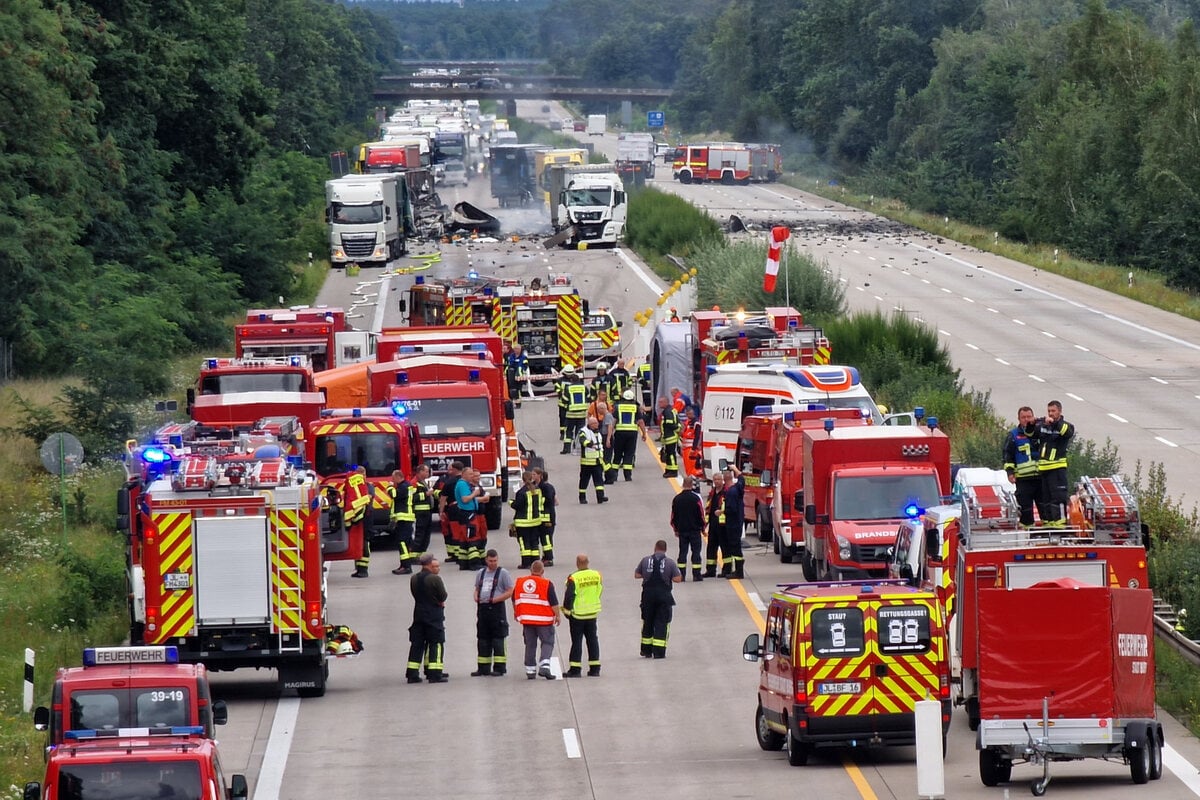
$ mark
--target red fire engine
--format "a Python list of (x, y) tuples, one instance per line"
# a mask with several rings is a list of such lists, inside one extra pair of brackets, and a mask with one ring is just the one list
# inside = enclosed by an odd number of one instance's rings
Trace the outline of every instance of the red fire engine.
[(370, 359), (373, 355), (373, 342), (369, 332), (351, 329), (347, 323), (345, 312), (341, 308), (297, 307), (292, 309), (270, 310), (255, 309), (248, 311), (246, 322), (235, 326), (236, 355), (240, 358), (271, 358), (303, 355), (308, 357), (315, 372)]
[(675, 179), (685, 184), (696, 182), (720, 182), (727, 185), (736, 183), (749, 184), (751, 177), (750, 150), (742, 143), (705, 143), (685, 146), (677, 149), (673, 169), (673, 175)]

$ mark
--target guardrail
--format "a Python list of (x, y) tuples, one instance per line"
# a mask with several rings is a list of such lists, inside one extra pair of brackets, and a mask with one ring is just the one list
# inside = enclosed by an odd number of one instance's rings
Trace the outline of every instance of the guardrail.
[(1200, 644), (1186, 637), (1174, 627), (1174, 623), (1155, 613), (1154, 619), (1155, 631), (1158, 638), (1168, 644), (1187, 661), (1194, 666), (1200, 667)]

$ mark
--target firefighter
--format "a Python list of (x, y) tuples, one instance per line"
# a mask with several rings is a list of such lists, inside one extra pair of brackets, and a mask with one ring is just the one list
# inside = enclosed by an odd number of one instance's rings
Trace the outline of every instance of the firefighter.
[(1067, 451), (1075, 433), (1075, 427), (1063, 418), (1061, 401), (1053, 400), (1048, 403), (1046, 416), (1037, 422), (1037, 433), (1039, 444), (1038, 469), (1042, 482), (1042, 494), (1041, 519), (1046, 527), (1064, 527), (1065, 510), (1070, 500), (1067, 470)]
[(572, 439), (568, 437), (567, 430), (568, 426), (567, 419), (567, 412), (570, 402), (567, 387), (574, 381), (575, 371), (573, 365), (567, 364), (562, 367), (560, 376), (555, 385), (555, 389), (557, 400), (560, 431), (560, 439), (563, 444), (562, 454), (566, 454), (569, 450), (569, 443)]
[(666, 555), (667, 545), (665, 540), (657, 540), (653, 554), (644, 558), (635, 569), (635, 578), (642, 581), (641, 607), (642, 627), (640, 653), (642, 657), (660, 659), (665, 657), (674, 600), (672, 592), (672, 584), (682, 581), (682, 574), (676, 562)]
[(580, 446), (579, 500), (582, 505), (588, 503), (586, 494), (589, 481), (594, 485), (597, 503), (606, 503), (603, 458), (604, 443), (599, 431), (599, 421), (593, 416), (586, 419), (586, 427), (577, 435)]
[(537, 474), (531, 471), (527, 471), (522, 474), (522, 486), (515, 494), (510, 504), (514, 512), (513, 525), (516, 531), (521, 559), (520, 568), (527, 569), (539, 556), (539, 546), (543, 528), (543, 498), (539, 489)]
[(620, 469), (623, 473), (625, 481), (632, 481), (639, 431), (643, 438), (647, 432), (639, 404), (634, 399), (635, 395), (633, 389), (626, 389), (614, 405), (613, 412), (615, 421), (613, 440), (613, 470)]
[(1004, 448), (1004, 467), (1010, 483), (1014, 484), (1016, 497), (1020, 512), (1019, 523), (1026, 528), (1034, 526), (1034, 505), (1042, 505), (1042, 480), (1038, 470), (1038, 454), (1040, 450), (1032, 407), (1024, 406), (1018, 410), (1018, 425), (1009, 431)]
[(632, 377), (625, 363), (618, 360), (614, 363), (614, 367), (608, 371), (609, 377), (612, 389), (611, 388), (610, 397), (614, 402), (623, 396), (624, 392), (630, 388), (632, 384)]
[(723, 476), (719, 472), (714, 480), (706, 506), (707, 525), (708, 531), (704, 577), (713, 578), (717, 577), (718, 556), (724, 534), (725, 520), (725, 486)]
[(473, 570), (482, 568), (487, 544), (487, 524), (483, 506), (487, 501), (486, 491), (480, 486), (481, 471), (471, 467), (465, 467), (455, 489), (459, 527), (462, 535), (459, 563), (460, 570)]
[(411, 549), (412, 562), (416, 562), (429, 548), (432, 524), (432, 505), (427, 482), (431, 474), (431, 470), (428, 464), (421, 464), (416, 470), (412, 483), (413, 487), (412, 508), (414, 516), (414, 530), (413, 545)]
[(643, 362), (637, 366), (637, 380), (641, 395), (643, 406), (648, 408), (653, 405), (652, 398), (652, 389), (653, 385), (652, 376), (652, 367), (650, 361), (650, 356), (647, 356)]
[(514, 581), (509, 572), (499, 565), (499, 557), (496, 550), (488, 549), (485, 555), (485, 566), (478, 571), (475, 581), (474, 597), (477, 607), (477, 670), (470, 674), (475, 677), (493, 675), (502, 676), (507, 672), (506, 641), (508, 634), (508, 621), (505, 603), (513, 595)]
[(740, 470), (731, 464), (724, 474), (725, 495), (723, 504), (724, 510), (724, 523), (721, 542), (721, 553), (724, 560), (722, 567), (722, 577), (733, 579), (744, 579), (744, 558), (742, 550), (742, 540), (744, 528), (744, 496), (745, 480)]
[(519, 408), (521, 404), (521, 382), (527, 380), (529, 373), (528, 358), (520, 344), (514, 344), (504, 360), (505, 374), (510, 399), (514, 401), (514, 405)]
[(596, 364), (596, 374), (588, 388), (587, 398), (589, 402), (596, 402), (599, 398), (599, 392), (604, 391), (607, 397), (613, 397), (614, 395), (612, 378), (608, 374), (609, 365), (605, 362), (601, 361)]
[(702, 464), (703, 459), (702, 452), (701, 430), (697, 416), (695, 406), (687, 406), (681, 424), (681, 439), (680, 448), (686, 474), (703, 475)]
[(465, 465), (460, 461), (455, 460), (450, 463), (446, 474), (440, 477), (433, 488), (438, 497), (439, 522), (444, 539), (447, 553), (446, 563), (459, 562), (463, 547), (460, 542), (456, 494), (455, 490)]
[(556, 489), (549, 481), (548, 472), (543, 468), (534, 468), (533, 472), (537, 475), (538, 487), (542, 497), (542, 560), (545, 566), (553, 566), (553, 543), (557, 520), (556, 509), (558, 503)]
[(573, 443), (579, 435), (587, 417), (587, 389), (581, 377), (571, 368), (570, 379), (564, 386), (564, 395), (566, 399), (565, 422), (565, 437), (563, 443), (562, 454), (570, 454)]
[(411, 574), (412, 548), (416, 517), (413, 508), (415, 489), (414, 485), (406, 480), (400, 470), (394, 470), (392, 477), (393, 482), (388, 490), (392, 500), (389, 519), (393, 536), (397, 542), (399, 557), (399, 567), (392, 570), (393, 574)]
[(577, 570), (567, 578), (562, 609), (568, 620), (571, 641), (569, 653), (569, 668), (563, 677), (572, 678), (582, 676), (582, 664), (583, 646), (586, 641), (588, 656), (588, 676), (599, 676), (601, 667), (597, 625), (603, 589), (601, 573), (589, 568), (589, 557), (585, 554), (578, 554), (576, 564)]
[(367, 578), (370, 559), (370, 527), (368, 523), (368, 516), (371, 510), (371, 491), (366, 479), (366, 468), (361, 465), (352, 465), (351, 470), (347, 477), (342, 495), (345, 501), (345, 525), (348, 531), (355, 525), (359, 526), (362, 539), (362, 555), (354, 561), (355, 570), (350, 577), (357, 578)]
[(674, 477), (678, 476), (679, 418), (677, 411), (672, 407), (666, 397), (659, 399), (658, 405), (660, 414), (660, 436), (659, 441), (662, 446), (660, 453), (665, 469), (663, 473), (664, 478)]
[(703, 578), (702, 571), (703, 567), (701, 551), (703, 534), (705, 526), (705, 504), (700, 495), (693, 476), (688, 475), (683, 478), (682, 489), (672, 501), (670, 523), (679, 541), (679, 554), (677, 562), (685, 581), (690, 550), (693, 580), (699, 583)]
[(409, 629), (410, 647), (406, 674), (408, 684), (422, 682), (421, 669), (424, 663), (426, 681), (433, 683), (442, 683), (448, 681), (450, 676), (444, 672), (445, 616), (445, 604), (448, 594), (440, 574), (440, 564), (431, 553), (425, 553), (420, 559), (421, 570), (411, 577), (410, 590), (414, 598), (413, 621)]

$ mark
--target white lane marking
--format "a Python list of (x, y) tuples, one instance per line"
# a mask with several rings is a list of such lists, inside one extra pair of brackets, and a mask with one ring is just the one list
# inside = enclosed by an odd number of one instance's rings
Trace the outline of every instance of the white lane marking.
[(952, 291), (948, 288), (944, 287), (940, 287), (940, 291), (947, 293), (952, 293)]
[(1013, 317), (1012, 322), (1019, 325), (1024, 326), (1027, 324), (1020, 319), (1014, 318)]
[(878, 260), (872, 255), (868, 255), (868, 260), (874, 261)]
[[(840, 277), (839, 276), (838, 281), (842, 283), (848, 283), (848, 279), (844, 277)], [(830, 270), (826, 270), (827, 273)]]
[(992, 313), (999, 313), (997, 309), (989, 307), (987, 307), (987, 311), (991, 312)]
[(746, 593), (754, 607), (761, 611), (766, 611), (767, 609), (766, 605), (757, 592), (751, 592)]
[(970, 303), (974, 304), (976, 301), (973, 299), (969, 297), (963, 296), (963, 300)]
[(1082, 345), (1076, 344), (1075, 343), (1074, 347), (1084, 352), (1091, 352), (1090, 349)]
[(1058, 338), (1052, 333), (1047, 331), (1040, 331), (1043, 335), (1053, 339), (1054, 339)]
[(971, 349), (978, 351), (980, 348), (977, 346), (971, 343), (966, 343), (966, 346)]
[(1124, 418), (1114, 413), (1108, 413), (1109, 417), (1119, 422), (1123, 423), (1127, 423), (1129, 421)]
[(940, 334), (949, 338), (952, 338), (952, 334), (949, 332), (945, 330), (941, 329), (938, 330), (939, 334)]
[(1163, 385), (1168, 385), (1169, 383), (1168, 381), (1151, 375), (1151, 380), (1152, 380)]
[(1157, 437), (1156, 435), (1155, 439), (1160, 442), (1172, 448), (1178, 447), (1178, 445), (1162, 437)]
[[(1066, 393), (1068, 397), (1078, 402), (1085, 402), (1083, 398), (1079, 396), (1072, 393)], [(1200, 399), (1200, 396), (1197, 397)]]
[(1200, 797), (1200, 774), (1194, 766), (1168, 744), (1164, 744), (1162, 749), (1163, 765), (1169, 770), (1196, 795)]
[(1112, 321), (1158, 337), (1200, 352), (1200, 345), (1165, 333), (1109, 313), (1098, 310), (1076, 300), (1057, 294), (1036, 286), (939, 251), (919, 244), (913, 241), (907, 242), (915, 248), (948, 260), (983, 274), (995, 277), (1029, 291), (1033, 291), (1083, 310), (1091, 311)]
[(1045, 383), (1045, 380), (1038, 376), (1033, 374), (1028, 374), (1028, 377), (1040, 383)]
[(859, 286), (857, 286), (853, 288), (857, 289), (856, 290), (861, 292), (865, 291), (863, 287)]
[(664, 289), (658, 286), (652, 278), (633, 260), (620, 248), (615, 248), (614, 251), (618, 257), (622, 259), (628, 266), (630, 266), (642, 281), (656, 296), (661, 295)]
[(1008, 366), (1010, 365), (1010, 363), (1001, 358), (997, 357), (994, 359), (999, 363), (1003, 365)]
[[(904, 308), (901, 306), (893, 306), (891, 310), (898, 312), (903, 312)], [(924, 321), (918, 318), (914, 318), (915, 321), (920, 322)]]
[(580, 758), (582, 754), (578, 738), (577, 731), (573, 728), (563, 728), (562, 733), (566, 754), (568, 758)]
[(883, 298), (882, 297), (878, 295), (874, 295), (874, 299), (875, 299), (879, 302), (883, 302)]
[(1110, 363), (1120, 368), (1124, 368), (1127, 366), (1123, 363), (1115, 360), (1110, 359)]
[(292, 740), (295, 731), (301, 700), (295, 697), (279, 698), (267, 745), (264, 753), (262, 767), (253, 792), (254, 800), (278, 800)]
[(921, 282), (928, 285), (929, 283), (930, 285), (930, 281), (926, 279), (921, 279)]

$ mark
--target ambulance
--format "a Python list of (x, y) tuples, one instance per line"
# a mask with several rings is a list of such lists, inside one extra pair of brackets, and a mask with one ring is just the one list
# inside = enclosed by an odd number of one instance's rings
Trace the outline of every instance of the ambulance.
[(722, 460), (733, 461), (744, 419), (751, 414), (767, 413), (766, 406), (780, 412), (819, 404), (828, 409), (859, 409), (872, 424), (882, 424), (885, 419), (861, 380), (858, 370), (850, 366), (732, 363), (709, 367), (701, 413), (703, 432), (702, 442), (705, 470), (710, 474), (719, 467)]
[(743, 658), (761, 663), (755, 724), (759, 748), (770, 752), (786, 749), (791, 766), (804, 766), (815, 747), (915, 744), (915, 703), (932, 697), (940, 701), (943, 747), (951, 719), (950, 668), (944, 615), (934, 593), (895, 581), (782, 584), (771, 598), (764, 635), (752, 634), (744, 641)]

